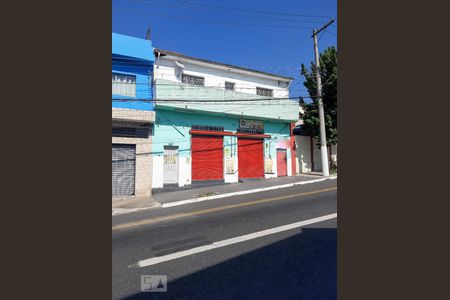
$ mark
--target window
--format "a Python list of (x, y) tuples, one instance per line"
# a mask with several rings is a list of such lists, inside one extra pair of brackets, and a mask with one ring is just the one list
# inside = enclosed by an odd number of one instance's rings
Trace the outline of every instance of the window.
[(190, 129), (197, 130), (214, 131), (224, 131), (224, 127), (216, 126), (198, 125), (192, 124)]
[(204, 79), (205, 78), (191, 75), (182, 74), (182, 83), (185, 83), (191, 85), (200, 86), (204, 86)]
[(112, 94), (130, 97), (135, 97), (136, 95), (136, 76), (120, 74), (116, 73), (112, 73)]
[(225, 82), (225, 89), (228, 90), (234, 90), (235, 88), (235, 83), (231, 82)]
[(288, 87), (289, 83), (287, 82), (282, 81), (278, 81), (278, 86), (281, 87)]
[(268, 89), (257, 87), (257, 95), (271, 97), (273, 96), (273, 91), (272, 89)]
[(153, 124), (143, 123), (138, 123), (118, 122), (112, 121), (112, 137), (124, 137), (143, 138), (147, 138), (152, 134)]

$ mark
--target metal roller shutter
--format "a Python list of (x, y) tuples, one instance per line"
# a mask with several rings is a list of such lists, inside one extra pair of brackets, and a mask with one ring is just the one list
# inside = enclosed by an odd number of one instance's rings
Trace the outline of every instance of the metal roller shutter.
[(287, 153), (286, 149), (277, 149), (277, 171), (278, 177), (283, 176), (287, 176)]
[(135, 170), (136, 150), (135, 145), (112, 144), (112, 196), (127, 196), (134, 195), (135, 191)]
[(192, 135), (191, 145), (192, 157), (192, 180), (223, 180), (223, 136)]
[(263, 139), (238, 138), (238, 166), (239, 178), (257, 178), (264, 177), (264, 170)]

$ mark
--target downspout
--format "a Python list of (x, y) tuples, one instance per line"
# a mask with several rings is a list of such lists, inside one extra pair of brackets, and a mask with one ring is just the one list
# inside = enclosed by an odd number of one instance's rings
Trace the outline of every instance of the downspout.
[(290, 80), (288, 84), (287, 90), (288, 88), (288, 91), (292, 82), (292, 80)]
[[(157, 98), (156, 89), (157, 91), (156, 84), (156, 73), (155, 71), (159, 69), (160, 52), (158, 50), (157, 52), (156, 69), (153, 70), (153, 98), (156, 99), (158, 99)], [(154, 102), (153, 105), (155, 106), (157, 103), (158, 102)]]
[(309, 136), (310, 138), (310, 151), (311, 167), (311, 172), (315, 171), (314, 170), (314, 154), (313, 139), (311, 135)]
[(157, 69), (159, 69), (159, 63), (160, 57), (160, 53), (161, 52), (157, 51)]
[(292, 176), (296, 175), (297, 174), (296, 169), (296, 156), (295, 141), (295, 137), (293, 133), (293, 130), (295, 126), (295, 122), (291, 122), (290, 127), (290, 137), (291, 155), (291, 162)]

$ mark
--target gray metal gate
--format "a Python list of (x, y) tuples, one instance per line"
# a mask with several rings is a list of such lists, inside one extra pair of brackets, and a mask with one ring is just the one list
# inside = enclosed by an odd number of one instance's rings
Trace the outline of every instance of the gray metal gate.
[(135, 145), (116, 144), (112, 144), (112, 196), (127, 196), (134, 195), (135, 191), (135, 169), (136, 153), (136, 149)]
[(178, 185), (178, 146), (164, 146), (164, 172), (163, 177), (164, 179), (163, 184), (166, 185)]

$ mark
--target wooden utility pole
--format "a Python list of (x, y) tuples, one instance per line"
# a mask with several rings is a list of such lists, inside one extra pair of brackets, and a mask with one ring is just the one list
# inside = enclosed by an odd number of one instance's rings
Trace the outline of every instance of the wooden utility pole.
[(320, 65), (319, 60), (319, 54), (318, 47), (317, 34), (325, 29), (335, 21), (333, 19), (319, 29), (318, 30), (314, 29), (312, 37), (314, 41), (315, 63), (315, 67), (317, 91), (317, 97), (319, 113), (320, 125), (320, 142), (321, 146), (320, 148), (321, 154), (322, 170), (323, 176), (329, 176), (329, 170), (327, 150), (325, 122), (323, 103), (322, 94), (322, 87), (321, 78), (319, 70)]

